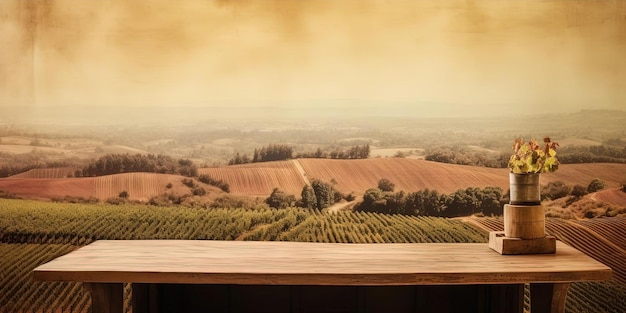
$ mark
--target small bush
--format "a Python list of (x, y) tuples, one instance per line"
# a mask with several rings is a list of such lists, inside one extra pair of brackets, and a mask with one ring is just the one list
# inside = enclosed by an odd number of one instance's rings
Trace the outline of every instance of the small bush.
[(383, 178), (384, 179), (380, 179), (378, 183), (378, 187), (381, 191), (386, 192), (393, 192), (395, 188), (395, 184), (390, 181), (389, 179)]
[(109, 198), (105, 201), (107, 204), (118, 205), (124, 204), (126, 203), (126, 199), (118, 197), (111, 197), (113, 198)]
[(344, 197), (345, 200), (349, 202), (351, 202), (355, 200), (356, 198), (353, 193), (350, 193)]
[(65, 196), (63, 197), (55, 197), (51, 198), (52, 203), (53, 202), (68, 203), (77, 203), (94, 204), (99, 202), (98, 198), (92, 197), (87, 198), (81, 197)]
[(186, 186), (190, 188), (195, 188), (196, 186), (196, 184), (194, 180), (189, 178), (186, 178), (182, 180), (182, 183)]
[(202, 187), (198, 187), (193, 189), (192, 194), (196, 196), (203, 196), (207, 194), (207, 191)]
[(203, 174), (198, 177), (198, 180), (203, 183), (214, 186), (219, 188), (223, 191), (229, 193), (230, 191), (229, 184), (226, 182), (220, 179), (220, 180), (215, 179), (207, 174)]
[(22, 199), (22, 197), (16, 194), (8, 192), (1, 190), (0, 191), (0, 198), (11, 199)]
[(553, 200), (561, 198), (566, 196), (570, 194), (570, 187), (561, 181), (554, 181), (549, 183), (541, 188), (541, 196), (542, 200), (545, 199)]
[(571, 195), (575, 197), (576, 198), (580, 198), (588, 194), (588, 188), (586, 188), (583, 186), (578, 184), (574, 186), (571, 191)]

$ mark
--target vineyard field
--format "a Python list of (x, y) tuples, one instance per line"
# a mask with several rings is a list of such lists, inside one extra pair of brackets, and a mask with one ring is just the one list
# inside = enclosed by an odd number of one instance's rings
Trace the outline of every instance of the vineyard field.
[[(610, 267), (613, 271), (613, 278), (607, 282), (595, 282), (575, 283), (571, 285), (566, 304), (569, 312), (626, 312), (626, 250), (623, 249), (624, 231), (626, 224), (626, 217), (616, 217), (579, 221), (574, 221), (552, 218), (546, 219), (546, 231), (548, 235), (554, 236), (559, 240), (579, 250)], [(481, 225), (486, 231), (503, 231), (503, 220), (499, 218), (471, 218), (472, 222)]]
[[(45, 283), (32, 281), (32, 270), (38, 265), (99, 239), (183, 239), (206, 240), (270, 240), (343, 243), (376, 243), (413, 242), (418, 243), (487, 242), (487, 229), (501, 227), (501, 220), (494, 218), (472, 218), (472, 224), (462, 219), (343, 212), (329, 213), (299, 209), (271, 209), (263, 207), (252, 209), (199, 209), (180, 207), (155, 207), (140, 205), (120, 205), (55, 203), (27, 200), (0, 199), (0, 308), (0, 312), (89, 312), (91, 300), (80, 283)], [(623, 312), (626, 307), (626, 292), (622, 275), (624, 270), (623, 255), (607, 244), (609, 239), (588, 238), (577, 229), (590, 227), (550, 219), (550, 228), (561, 239), (595, 257), (596, 250), (587, 248), (587, 241), (594, 240), (602, 253), (610, 252), (617, 261), (608, 261), (616, 272), (615, 279), (602, 283), (573, 284), (568, 297), (568, 312)], [(130, 284), (126, 284), (125, 306), (129, 312)]]

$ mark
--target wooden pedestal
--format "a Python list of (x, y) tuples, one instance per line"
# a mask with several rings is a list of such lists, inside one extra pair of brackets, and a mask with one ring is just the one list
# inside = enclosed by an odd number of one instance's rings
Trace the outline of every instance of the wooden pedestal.
[(552, 236), (546, 236), (542, 238), (534, 239), (526, 239), (506, 237), (504, 232), (490, 232), (489, 237), (489, 247), (499, 253), (505, 255), (532, 254), (552, 254), (556, 253), (556, 238)]
[(490, 232), (489, 241), (490, 248), (504, 255), (529, 254), (552, 254), (556, 253), (556, 240), (554, 237), (545, 235), (545, 215), (543, 205), (516, 205), (506, 204), (504, 207), (504, 232)]

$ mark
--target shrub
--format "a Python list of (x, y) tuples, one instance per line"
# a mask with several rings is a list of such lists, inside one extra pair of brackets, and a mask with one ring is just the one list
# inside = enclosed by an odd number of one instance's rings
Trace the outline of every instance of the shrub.
[(215, 179), (209, 175), (205, 174), (198, 176), (198, 180), (203, 183), (214, 186), (221, 189), (223, 191), (229, 193), (230, 191), (229, 184), (226, 182), (220, 179), (220, 180)]
[(542, 200), (545, 199), (553, 200), (561, 198), (566, 196), (570, 194), (570, 187), (561, 181), (554, 181), (549, 183), (541, 188), (541, 196)]
[(395, 188), (395, 184), (393, 183), (388, 179), (384, 178), (381, 178), (378, 183), (378, 187), (381, 191), (386, 192), (393, 192)]
[(605, 183), (601, 180), (596, 178), (591, 181), (587, 188), (587, 192), (590, 193), (596, 192), (602, 190), (606, 188), (606, 183)]
[(195, 181), (194, 180), (189, 178), (186, 178), (182, 180), (182, 183), (186, 186), (190, 188), (192, 188), (196, 187)]
[(196, 196), (203, 196), (207, 194), (207, 191), (202, 187), (197, 187), (192, 190), (192, 194)]
[(578, 184), (574, 186), (571, 191), (571, 195), (575, 197), (576, 198), (580, 198), (588, 194), (588, 188), (586, 188), (583, 186)]
[(284, 209), (288, 207), (293, 207), (296, 201), (295, 196), (286, 194), (278, 188), (274, 188), (271, 194), (265, 201), (268, 206), (273, 208)]

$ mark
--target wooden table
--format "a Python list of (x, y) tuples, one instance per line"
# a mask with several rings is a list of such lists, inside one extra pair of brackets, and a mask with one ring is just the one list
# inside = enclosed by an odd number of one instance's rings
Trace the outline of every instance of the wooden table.
[(344, 244), (287, 242), (158, 240), (124, 240), (120, 241), (97, 241), (34, 269), (34, 279), (45, 281), (82, 281), (91, 292), (93, 312), (122, 312), (123, 282), (132, 283), (133, 312), (361, 312), (523, 312), (524, 283), (530, 283), (532, 312), (563, 312), (569, 282), (609, 280), (611, 276), (611, 269), (559, 241), (556, 254), (534, 255), (500, 255), (489, 248), (488, 244)]

